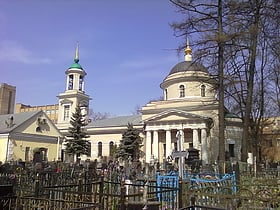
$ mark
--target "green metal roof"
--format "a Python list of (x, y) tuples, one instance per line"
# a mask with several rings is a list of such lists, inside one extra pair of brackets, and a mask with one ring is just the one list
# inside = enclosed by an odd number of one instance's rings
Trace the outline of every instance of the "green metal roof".
[(239, 116), (233, 113), (226, 113), (225, 116), (225, 118), (241, 118)]
[(75, 62), (68, 68), (71, 69), (75, 68), (83, 70), (82, 66), (78, 63), (79, 62), (75, 60)]

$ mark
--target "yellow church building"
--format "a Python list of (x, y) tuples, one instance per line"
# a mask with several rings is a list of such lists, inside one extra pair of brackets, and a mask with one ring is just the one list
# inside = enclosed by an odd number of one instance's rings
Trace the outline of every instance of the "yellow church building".
[[(136, 115), (122, 116), (89, 122), (85, 127), (91, 143), (91, 155), (83, 158), (93, 160), (102, 157), (111, 157), (113, 152), (114, 146), (118, 145), (122, 137), (122, 133), (126, 130), (128, 123), (132, 123), (140, 132), (143, 139), (143, 148), (144, 155), (143, 162), (148, 163), (153, 159), (162, 162), (168, 158), (175, 150), (186, 150), (190, 148), (194, 148), (200, 151), (200, 158), (203, 164), (212, 163), (218, 159), (218, 135), (219, 131), (218, 112), (218, 105), (219, 101), (216, 97), (217, 85), (217, 81), (212, 77), (204, 66), (192, 60), (192, 52), (189, 46), (186, 47), (184, 61), (175, 64), (160, 85), (163, 93), (163, 100), (155, 101), (150, 102), (141, 108), (141, 115)], [(66, 79), (65, 91), (58, 95), (58, 104), (54, 106), (57, 111), (56, 120), (56, 125), (62, 135), (67, 136), (71, 116), (77, 106), (80, 106), (84, 116), (87, 117), (89, 106), (90, 96), (85, 93), (85, 83), (86, 72), (79, 63), (79, 52), (77, 47), (74, 61), (72, 65), (65, 71)], [(234, 115), (227, 113), (225, 116), (226, 129), (225, 134), (225, 150), (231, 160), (240, 160), (242, 129), (242, 123), (240, 119)], [(55, 152), (60, 154), (63, 159), (63, 144), (58, 153), (56, 148)], [(178, 144), (178, 134), (180, 135), (181, 140)]]
[[(191, 49), (188, 46), (185, 51), (185, 60), (175, 65), (164, 79), (160, 86), (163, 92), (164, 100), (154, 101), (149, 103), (142, 107), (140, 116), (124, 116), (92, 122), (87, 126), (87, 130), (90, 135), (92, 146), (91, 158), (95, 158), (99, 156), (110, 156), (112, 145), (117, 144), (121, 138), (121, 134), (126, 128), (127, 122), (131, 123), (142, 132), (144, 146), (143, 148), (145, 156), (143, 161), (148, 163), (153, 159), (157, 159), (160, 163), (167, 159), (171, 154), (179, 148), (182, 150), (193, 148), (200, 150), (200, 158), (203, 164), (213, 163), (218, 157), (218, 104), (219, 102), (216, 97), (216, 92), (217, 82), (203, 65), (192, 61)], [(225, 150), (232, 160), (240, 160), (242, 125), (241, 119), (233, 115), (228, 114), (225, 116), (226, 128)], [(177, 136), (179, 132), (182, 139), (179, 146)]]
[(0, 160), (3, 164), (5, 162), (20, 161), (32, 161), (34, 153), (38, 152), (42, 161), (51, 161), (60, 159), (60, 153), (63, 136), (52, 121), (48, 117), (43, 111), (35, 111), (33, 112), (27, 112), (12, 114), (0, 115)]

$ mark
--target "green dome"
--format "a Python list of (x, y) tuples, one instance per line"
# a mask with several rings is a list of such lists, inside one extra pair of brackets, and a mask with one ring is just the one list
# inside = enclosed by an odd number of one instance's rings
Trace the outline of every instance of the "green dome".
[(233, 113), (226, 113), (225, 116), (225, 118), (241, 118), (239, 116)]
[(75, 68), (83, 70), (82, 66), (77, 62), (75, 62), (68, 68), (71, 69)]

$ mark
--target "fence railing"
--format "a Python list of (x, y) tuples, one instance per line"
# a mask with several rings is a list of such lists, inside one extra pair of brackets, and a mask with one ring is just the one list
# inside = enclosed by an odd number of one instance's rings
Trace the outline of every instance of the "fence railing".
[(44, 171), (36, 174), (32, 171), (24, 170), (15, 173), (5, 174), (0, 174), (0, 185), (7, 184), (14, 187), (14, 196), (0, 196), (0, 205), (12, 207), (16, 210), (15, 206), (24, 209), (33, 209), (37, 208), (46, 209), (64, 209), (113, 210), (121, 210), (142, 209), (146, 207), (149, 209), (189, 209), (193, 208), (208, 209), (275, 209), (280, 208), (280, 188), (279, 173), (274, 171), (267, 173), (263, 173), (258, 176), (248, 176), (247, 173), (239, 174), (238, 181), (235, 173), (231, 174), (223, 175), (211, 173), (193, 174), (188, 174), (187, 178), (181, 180), (175, 173), (171, 176), (161, 175), (146, 177), (132, 181), (125, 180), (123, 176), (117, 173), (106, 176), (101, 173), (99, 176), (95, 173), (83, 169), (81, 170), (66, 170), (58, 172), (50, 171)]

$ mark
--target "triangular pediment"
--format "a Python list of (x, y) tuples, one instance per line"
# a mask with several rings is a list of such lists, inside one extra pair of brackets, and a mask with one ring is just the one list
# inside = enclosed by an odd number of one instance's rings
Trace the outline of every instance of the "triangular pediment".
[(12, 130), (12, 133), (22, 133), (35, 135), (52, 136), (62, 136), (60, 132), (55, 125), (50, 119), (43, 111), (39, 111), (32, 116), (28, 118), (26, 118), (24, 122), (20, 124)]
[(189, 120), (187, 119), (194, 120), (201, 120), (205, 121), (206, 120), (210, 120), (210, 118), (195, 114), (187, 112), (182, 110), (174, 109), (169, 109), (155, 115), (146, 119), (143, 121), (144, 123), (158, 121), (172, 121)]
[(55, 125), (48, 117), (43, 111), (35, 111), (33, 112), (25, 112), (6, 115), (0, 115), (0, 133), (3, 133), (10, 134), (10, 136), (15, 133), (20, 133), (41, 135), (54, 136), (62, 136), (60, 132)]

